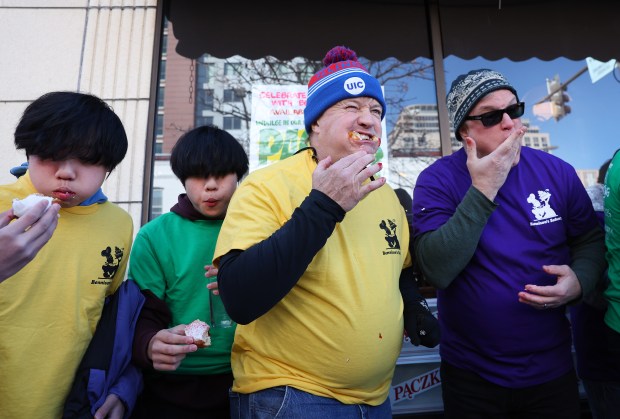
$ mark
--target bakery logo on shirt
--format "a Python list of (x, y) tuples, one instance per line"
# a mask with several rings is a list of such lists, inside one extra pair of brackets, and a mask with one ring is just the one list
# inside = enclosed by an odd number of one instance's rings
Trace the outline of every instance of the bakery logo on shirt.
[(111, 282), (111, 280), (115, 275), (118, 270), (124, 254), (124, 249), (114, 247), (114, 253), (111, 247), (107, 246), (104, 250), (101, 251), (101, 255), (105, 260), (102, 266), (102, 275), (98, 279), (100, 280), (92, 280), (90, 284), (109, 285)]
[(379, 226), (385, 233), (385, 239), (388, 245), (387, 249), (383, 253), (384, 255), (389, 254), (400, 254), (400, 244), (396, 232), (397, 225), (394, 220), (387, 219), (385, 220), (381, 220)]
[(528, 196), (527, 201), (532, 207), (531, 211), (534, 216), (534, 221), (529, 222), (531, 226), (534, 226), (552, 223), (562, 220), (562, 217), (557, 215), (555, 211), (551, 206), (549, 202), (552, 195), (548, 189), (537, 191), (537, 197), (533, 192)]

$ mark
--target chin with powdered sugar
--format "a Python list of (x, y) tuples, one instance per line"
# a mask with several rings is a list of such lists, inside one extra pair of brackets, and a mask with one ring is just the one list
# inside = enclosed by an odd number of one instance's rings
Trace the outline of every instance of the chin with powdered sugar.
[(22, 216), (31, 208), (41, 201), (48, 201), (47, 205), (46, 210), (50, 207), (53, 201), (52, 197), (45, 196), (41, 194), (32, 194), (23, 199), (13, 199), (12, 207), (14, 215), (18, 218)]
[(193, 338), (195, 343), (199, 348), (203, 348), (211, 345), (211, 338), (209, 334), (210, 326), (206, 323), (198, 319), (196, 319), (185, 327), (185, 335)]

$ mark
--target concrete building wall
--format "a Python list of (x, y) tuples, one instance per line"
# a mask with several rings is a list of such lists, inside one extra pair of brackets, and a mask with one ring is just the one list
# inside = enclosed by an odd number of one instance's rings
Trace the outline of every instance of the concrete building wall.
[(57, 90), (77, 91), (94, 94), (109, 103), (124, 123), (129, 141), (129, 150), (124, 160), (104, 183), (103, 189), (111, 201), (118, 203), (132, 215), (136, 231), (140, 225), (145, 158), (147, 131), (157, 5), (157, 0), (0, 0), (0, 37), (4, 40), (0, 45), (0, 147), (0, 184), (14, 182), (9, 169), (26, 161), (25, 154), (14, 149), (13, 132), (23, 111), (27, 105), (44, 93)]

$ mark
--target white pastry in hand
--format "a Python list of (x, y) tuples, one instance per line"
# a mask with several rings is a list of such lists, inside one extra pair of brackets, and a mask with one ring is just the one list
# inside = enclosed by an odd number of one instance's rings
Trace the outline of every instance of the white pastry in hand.
[(39, 194), (32, 194), (23, 199), (13, 199), (13, 212), (16, 217), (20, 217), (25, 214), (28, 210), (41, 201), (48, 201), (46, 209), (50, 207), (54, 198), (46, 196)]

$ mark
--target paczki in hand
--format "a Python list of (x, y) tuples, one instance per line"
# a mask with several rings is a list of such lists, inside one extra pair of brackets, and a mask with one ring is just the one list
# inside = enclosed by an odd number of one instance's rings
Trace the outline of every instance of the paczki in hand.
[(185, 335), (194, 338), (194, 344), (200, 348), (203, 348), (211, 345), (211, 338), (209, 334), (210, 326), (206, 323), (197, 319), (195, 320), (185, 327)]
[(13, 210), (13, 214), (18, 218), (24, 215), (28, 210), (34, 206), (39, 202), (43, 200), (47, 200), (48, 202), (46, 210), (51, 206), (53, 199), (52, 197), (45, 196), (41, 194), (32, 194), (23, 199), (13, 199), (13, 203), (12, 206)]

